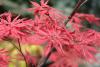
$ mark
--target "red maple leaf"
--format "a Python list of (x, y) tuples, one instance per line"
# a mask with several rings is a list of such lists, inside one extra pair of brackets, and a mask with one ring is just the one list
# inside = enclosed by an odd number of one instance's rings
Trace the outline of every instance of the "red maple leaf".
[(8, 65), (10, 61), (8, 54), (8, 53), (9, 52), (4, 49), (0, 49), (0, 67), (8, 67)]
[(43, 0), (41, 0), (40, 5), (38, 3), (34, 2), (32, 2), (33, 6), (33, 8), (29, 8), (28, 10), (32, 12), (33, 11), (34, 11), (34, 15), (38, 15), (43, 17), (45, 15), (49, 16), (49, 18), (50, 18), (54, 21), (61, 23), (65, 23), (64, 22), (66, 18), (67, 17), (63, 14), (62, 13), (62, 12), (58, 10), (47, 5), (47, 4), (49, 0), (46, 1), (46, 2)]
[(94, 15), (90, 14), (87, 14), (77, 13), (72, 17), (71, 22), (74, 22), (80, 24), (81, 22), (88, 21), (89, 23), (93, 23), (97, 25), (100, 25), (99, 21), (100, 23), (100, 18), (98, 18)]
[(1, 14), (0, 17), (0, 36), (1, 38), (8, 37), (15, 38), (19, 38), (19, 40), (21, 36), (25, 36), (25, 33), (21, 32), (24, 27), (25, 30), (26, 25), (27, 27), (29, 22), (25, 22), (24, 23), (25, 19), (17, 19), (20, 17), (18, 16), (13, 19), (11, 18), (13, 18), (11, 13), (3, 13), (5, 14)]

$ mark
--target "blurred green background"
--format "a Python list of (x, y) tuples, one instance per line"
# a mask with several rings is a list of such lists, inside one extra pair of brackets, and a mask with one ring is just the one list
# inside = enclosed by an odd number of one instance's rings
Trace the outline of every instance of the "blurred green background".
[[(21, 15), (22, 17), (33, 18), (33, 17), (32, 13), (31, 13), (25, 10), (28, 8), (32, 7), (31, 3), (29, 2), (34, 1), (40, 2), (39, 1), (41, 0), (0, 0), (0, 14), (6, 12), (10, 11), (11, 12), (15, 14), (16, 15)], [(70, 15), (70, 14), (75, 6), (75, 4), (76, 4), (78, 0), (50, 0), (48, 4), (53, 7), (63, 11), (66, 15)], [(100, 0), (88, 0), (88, 2), (81, 7), (79, 11), (78, 9), (78, 12), (83, 13), (93, 14), (97, 16), (98, 17), (100, 17)], [(80, 67), (100, 67), (100, 64), (96, 63), (91, 64), (85, 63), (86, 64), (81, 64)], [(96, 29), (94, 30), (100, 31), (100, 27), (95, 25), (91, 25), (91, 28)], [(97, 58), (99, 58), (100, 59), (99, 53), (98, 55), (97, 53)], [(16, 53), (16, 52), (17, 51), (13, 52)], [(11, 66), (13, 67), (13, 65)]]
[[(16, 14), (20, 14), (24, 16), (30, 16), (31, 14), (29, 12), (25, 11), (25, 9), (31, 7), (32, 6), (30, 2), (31, 1), (35, 1), (39, 2), (41, 0), (0, 0), (0, 13), (2, 13), (6, 11), (10, 11)], [(49, 3), (49, 5), (54, 7), (60, 10), (66, 11), (64, 12), (68, 15), (69, 15), (73, 9), (78, 0), (50, 0)], [(100, 9), (100, 0), (88, 0), (88, 1), (84, 6), (83, 5), (79, 11), (80, 12), (86, 13), (90, 13), (94, 14), (99, 17), (100, 17), (100, 13), (99, 15)]]

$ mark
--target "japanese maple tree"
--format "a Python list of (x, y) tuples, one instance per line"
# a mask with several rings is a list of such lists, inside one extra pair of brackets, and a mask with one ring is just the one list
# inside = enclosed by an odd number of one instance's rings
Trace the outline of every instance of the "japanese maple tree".
[[(94, 15), (89, 14), (85, 14), (77, 13), (77, 10), (88, 0), (79, 0), (75, 7), (70, 16), (68, 16), (64, 15), (61, 11), (49, 6), (48, 4), (49, 0), (41, 0), (40, 3), (34, 2), (33, 1), (31, 2), (33, 6), (33, 7), (28, 9), (28, 11), (34, 12), (33, 13), (34, 18), (32, 19), (22, 18), (21, 20), (20, 16), (14, 17), (13, 18), (13, 14), (11, 12), (7, 12), (0, 15), (0, 40), (8, 41), (19, 51), (21, 55), (17, 55), (22, 57), (26, 63), (26, 67), (78, 67), (78, 64), (81, 62), (79, 61), (97, 62), (97, 59), (95, 58), (95, 54), (99, 53), (98, 47), (99, 49), (100, 47), (100, 32), (97, 31), (87, 27), (82, 24), (86, 21), (87, 21), (91, 24), (93, 24), (100, 25), (100, 18), (95, 17)], [(30, 52), (26, 51), (26, 53), (21, 52), (23, 51), (21, 47), (22, 46), (21, 43), (23, 44), (27, 43), (28, 44), (33, 44), (43, 46), (44, 51), (42, 52), (40, 56), (32, 56)], [(1, 61), (0, 62), (0, 67), (1, 65), (4, 67), (8, 67), (9, 62), (9, 56), (6, 56), (7, 52), (0, 50), (0, 57)], [(69, 24), (71, 25), (71, 29), (70, 29), (66, 26)], [(13, 39), (15, 43), (16, 41), (17, 43), (18, 44), (13, 43)], [(19, 61), (23, 59), (18, 59)]]

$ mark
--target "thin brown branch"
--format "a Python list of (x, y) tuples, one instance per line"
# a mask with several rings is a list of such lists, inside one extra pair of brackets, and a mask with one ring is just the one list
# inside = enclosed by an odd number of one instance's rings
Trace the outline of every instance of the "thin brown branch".
[(27, 61), (25, 56), (22, 51), (21, 45), (19, 40), (18, 38), (18, 43), (20, 52), (22, 55), (25, 61), (26, 65), (26, 67), (28, 67)]
[(26, 65), (26, 67), (28, 67), (26, 59), (22, 51), (21, 46), (19, 40), (18, 41), (19, 49), (16, 45), (16, 44), (10, 41), (10, 42), (20, 53), (23, 57), (25, 61)]
[(78, 10), (81, 6), (87, 2), (87, 0), (79, 0), (71, 14), (68, 18), (66, 22), (65, 21), (65, 25), (69, 22)]
[(52, 53), (55, 51), (55, 48), (51, 48), (51, 49), (47, 55), (46, 57), (42, 57), (37, 66), (38, 67), (44, 67)]

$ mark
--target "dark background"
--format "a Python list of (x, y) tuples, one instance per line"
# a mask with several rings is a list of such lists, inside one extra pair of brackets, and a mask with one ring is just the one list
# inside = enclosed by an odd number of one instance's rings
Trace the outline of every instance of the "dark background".
[[(23, 16), (29, 16), (32, 15), (28, 12), (24, 10), (32, 6), (30, 2), (31, 1), (35, 1), (39, 2), (41, 0), (0, 0), (0, 13), (2, 13), (6, 11), (10, 11), (16, 14), (21, 14)], [(78, 0), (50, 0), (49, 3), (49, 5), (54, 7), (60, 10), (62, 10), (66, 12), (66, 16), (67, 14), (68, 16), (73, 9)], [(78, 11), (80, 12), (94, 14), (99, 17), (100, 17), (100, 12), (99, 14), (100, 10), (100, 0), (88, 0), (88, 2), (82, 6), (80, 10)]]

